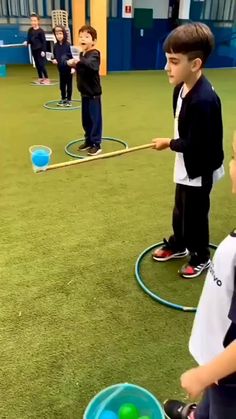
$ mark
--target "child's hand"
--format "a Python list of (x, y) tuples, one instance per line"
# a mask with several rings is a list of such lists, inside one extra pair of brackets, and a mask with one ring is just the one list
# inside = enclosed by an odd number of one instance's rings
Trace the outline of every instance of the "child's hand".
[(72, 58), (72, 59), (67, 60), (67, 65), (71, 67), (77, 66), (76, 65), (79, 61), (79, 59)]
[(152, 140), (153, 144), (153, 149), (158, 150), (163, 150), (169, 147), (170, 145), (170, 143), (171, 139), (169, 138), (156, 138)]
[(201, 394), (211, 383), (207, 382), (207, 380), (204, 367), (197, 367), (187, 371), (183, 374), (182, 375), (180, 379), (182, 388), (184, 389), (190, 398), (194, 400), (200, 396)]
[(46, 55), (44, 51), (41, 51), (41, 57), (45, 57), (45, 55)]
[(53, 59), (52, 62), (54, 64), (58, 64), (57, 60), (55, 59)]

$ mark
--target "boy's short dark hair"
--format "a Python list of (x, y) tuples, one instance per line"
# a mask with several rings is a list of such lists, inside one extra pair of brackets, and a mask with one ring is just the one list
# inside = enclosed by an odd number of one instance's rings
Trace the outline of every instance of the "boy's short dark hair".
[(79, 30), (79, 35), (82, 32), (88, 32), (91, 36), (93, 41), (97, 40), (97, 31), (92, 26), (88, 25), (83, 25)]
[(34, 17), (38, 19), (39, 20), (40, 20), (40, 16), (37, 14), (33, 12), (30, 16), (30, 18)]
[(181, 53), (187, 56), (189, 60), (193, 60), (199, 57), (202, 61), (203, 66), (211, 53), (214, 48), (215, 43), (213, 34), (208, 26), (202, 23), (188, 23), (180, 26), (173, 30), (167, 37), (164, 43), (163, 48), (166, 53)]

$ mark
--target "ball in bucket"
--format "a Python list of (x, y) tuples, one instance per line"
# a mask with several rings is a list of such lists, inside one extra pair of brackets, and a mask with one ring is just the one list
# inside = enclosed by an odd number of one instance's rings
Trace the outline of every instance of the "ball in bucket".
[[(103, 419), (102, 415), (106, 413), (106, 411), (113, 412), (118, 419), (139, 419), (143, 417), (143, 419), (163, 419), (165, 418), (163, 409), (160, 403), (152, 393), (145, 389), (136, 385), (127, 383), (121, 383), (106, 388), (100, 392), (91, 400), (86, 409), (83, 416), (83, 419)], [(132, 406), (129, 412), (127, 409), (127, 405)], [(136, 415), (134, 416), (125, 416), (125, 414), (130, 415)]]
[(127, 404), (122, 405), (119, 410), (119, 419), (139, 419), (139, 412), (137, 408), (134, 404), (130, 403), (125, 403)]
[(100, 419), (118, 419), (118, 417), (114, 412), (109, 410), (105, 410), (105, 412), (104, 410), (100, 416)]
[(29, 148), (33, 170), (35, 172), (39, 171), (46, 170), (50, 162), (51, 158), (52, 151), (49, 147), (41, 145), (34, 145)]

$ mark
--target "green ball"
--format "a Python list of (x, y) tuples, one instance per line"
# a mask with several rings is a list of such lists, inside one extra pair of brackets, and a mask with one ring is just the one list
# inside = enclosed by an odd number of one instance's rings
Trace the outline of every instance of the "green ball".
[(139, 412), (135, 405), (130, 403), (125, 403), (127, 404), (122, 405), (119, 410), (119, 419), (138, 419), (139, 417)]

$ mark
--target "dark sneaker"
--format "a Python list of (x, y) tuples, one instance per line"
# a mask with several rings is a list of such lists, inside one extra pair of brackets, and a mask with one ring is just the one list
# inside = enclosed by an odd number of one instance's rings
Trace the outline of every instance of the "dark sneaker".
[(172, 249), (169, 243), (166, 239), (164, 239), (164, 243), (162, 247), (158, 248), (153, 252), (152, 257), (155, 260), (161, 262), (167, 261), (173, 259), (183, 258), (187, 256), (188, 254), (188, 250), (186, 249), (182, 251), (177, 252)]
[(85, 142), (81, 144), (78, 148), (79, 151), (84, 151), (90, 149), (91, 149), (91, 145), (89, 145), (85, 140)]
[(189, 262), (181, 267), (181, 269), (177, 272), (184, 278), (195, 278), (201, 275), (202, 272), (208, 269), (211, 263), (211, 261), (210, 259), (207, 261), (203, 263), (199, 263), (199, 258), (196, 256), (198, 255), (192, 255)]
[(89, 147), (88, 154), (88, 155), (93, 156), (95, 156), (101, 153), (102, 151), (100, 147), (94, 146), (90, 148)]
[(60, 100), (59, 102), (58, 100), (57, 106), (61, 106), (60, 107), (64, 106), (65, 102), (64, 100)]
[(163, 405), (165, 414), (168, 419), (194, 419), (194, 412), (196, 408), (196, 404), (186, 404), (180, 401), (176, 400), (166, 400)]
[(67, 100), (65, 102), (65, 106), (67, 107), (71, 107), (72, 105), (71, 101)]

